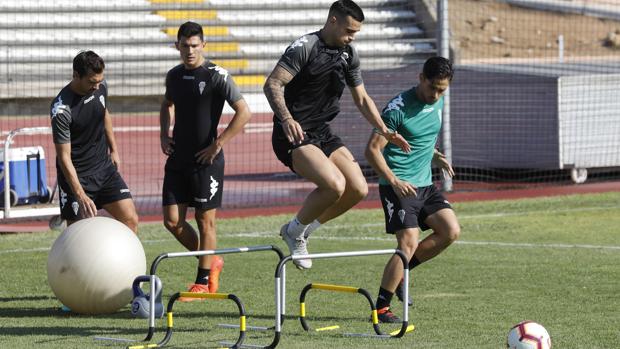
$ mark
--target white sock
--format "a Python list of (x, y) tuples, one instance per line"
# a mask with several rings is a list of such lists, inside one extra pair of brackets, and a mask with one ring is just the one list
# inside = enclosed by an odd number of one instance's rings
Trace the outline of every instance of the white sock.
[(317, 220), (315, 219), (314, 221), (310, 223), (304, 232), (304, 236), (306, 239), (317, 229), (321, 226), (321, 223)]
[(289, 236), (296, 239), (302, 236), (303, 236), (304, 232), (308, 226), (301, 223), (299, 221), (297, 217), (295, 217), (288, 223), (287, 233)]

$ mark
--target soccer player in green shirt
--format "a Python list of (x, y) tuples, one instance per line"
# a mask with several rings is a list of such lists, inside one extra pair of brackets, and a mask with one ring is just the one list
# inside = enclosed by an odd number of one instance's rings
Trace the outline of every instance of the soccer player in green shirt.
[[(441, 57), (432, 57), (425, 62), (418, 85), (394, 97), (383, 110), (382, 119), (388, 128), (404, 137), (412, 149), (408, 154), (388, 142), (375, 131), (371, 136), (365, 152), (366, 157), (379, 176), (379, 190), (384, 213), (387, 234), (396, 234), (398, 248), (409, 257), (409, 270), (436, 256), (458, 238), (460, 231), (459, 223), (449, 203), (433, 184), (431, 177), (431, 163), (435, 163), (449, 176), (454, 176), (454, 171), (444, 155), (435, 148), (442, 121), (443, 95), (452, 80), (453, 70), (450, 61)], [(385, 268), (376, 304), (380, 322), (390, 323), (402, 321), (390, 311), (390, 302), (395, 292), (403, 302), (402, 268), (401, 259), (395, 256), (390, 259)], [(419, 243), (419, 230), (433, 229), (431, 234)]]

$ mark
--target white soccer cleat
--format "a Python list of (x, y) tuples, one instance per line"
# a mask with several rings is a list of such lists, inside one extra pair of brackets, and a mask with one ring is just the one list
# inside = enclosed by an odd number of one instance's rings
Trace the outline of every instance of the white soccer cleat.
[[(292, 256), (293, 255), (306, 255), (308, 254), (306, 241), (302, 234), (299, 238), (294, 238), (289, 235), (287, 231), (288, 222), (281, 227), (280, 232), (282, 239), (286, 242)], [(298, 269), (310, 269), (312, 266), (312, 259), (303, 259), (299, 260), (292, 260)]]

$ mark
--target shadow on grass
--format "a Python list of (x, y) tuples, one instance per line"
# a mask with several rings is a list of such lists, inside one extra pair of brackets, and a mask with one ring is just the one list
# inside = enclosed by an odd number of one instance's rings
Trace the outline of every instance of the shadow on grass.
[(29, 301), (36, 301), (49, 300), (53, 298), (54, 297), (48, 296), (18, 296), (14, 297), (0, 297), (0, 302), (10, 302)]
[(146, 329), (134, 329), (126, 328), (122, 329), (106, 327), (80, 327), (58, 326), (45, 327), (37, 326), (2, 326), (2, 332), (3, 336), (54, 336), (69, 337), (73, 336), (80, 337), (108, 336), (121, 335), (131, 335), (137, 339), (146, 335)]
[(130, 313), (128, 309), (116, 313), (97, 315), (85, 315), (69, 312), (64, 312), (60, 310), (60, 307), (46, 308), (9, 307), (0, 307), (0, 318), (28, 318), (43, 317), (48, 318), (52, 317), (56, 318), (60, 318), (107, 319), (117, 320), (124, 319), (135, 319)]
[[(226, 319), (238, 319), (238, 312), (206, 312), (202, 313), (198, 312), (194, 309), (190, 312), (185, 312), (181, 309), (174, 309), (175, 318), (188, 318), (193, 319), (215, 317)], [(370, 311), (368, 317), (364, 318), (365, 314), (359, 313), (361, 314), (347, 316), (343, 314), (336, 316), (313, 316), (311, 315), (307, 316), (308, 321), (345, 321), (349, 322), (354, 321), (369, 321)], [(253, 314), (247, 311), (246, 316), (248, 322), (254, 319), (258, 319), (275, 321), (275, 314)], [(284, 317), (287, 322), (292, 321), (299, 322), (299, 318), (298, 315), (291, 314)]]

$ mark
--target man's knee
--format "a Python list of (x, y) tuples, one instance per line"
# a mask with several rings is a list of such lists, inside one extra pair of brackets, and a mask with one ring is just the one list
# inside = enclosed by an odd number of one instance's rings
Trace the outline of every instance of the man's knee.
[(360, 201), (365, 198), (368, 194), (368, 186), (365, 180), (360, 180), (362, 181), (357, 181), (353, 184), (351, 186), (351, 194), (356, 200)]
[(400, 250), (408, 256), (408, 258), (411, 258), (418, 246), (418, 234), (411, 230), (406, 230), (400, 239), (398, 239), (398, 249)]
[(344, 193), (346, 188), (346, 179), (340, 174), (331, 176), (326, 182), (323, 188), (329, 197), (328, 198), (329, 200), (334, 201), (338, 200)]
[(197, 210), (196, 217), (199, 233), (201, 235), (207, 235), (214, 234), (216, 229), (216, 224), (215, 215), (210, 215), (209, 210)]
[(138, 229), (139, 219), (138, 215), (135, 211), (127, 217), (124, 221), (123, 223), (129, 227), (130, 229), (136, 233), (137, 233)]
[(171, 232), (176, 234), (178, 232), (182, 229), (183, 222), (177, 217), (172, 217), (164, 216), (164, 218), (163, 222), (166, 229)]
[(460, 236), (461, 230), (460, 231), (460, 226), (457, 224), (450, 224), (446, 229), (441, 235), (444, 239), (447, 244), (451, 244), (457, 240)]

